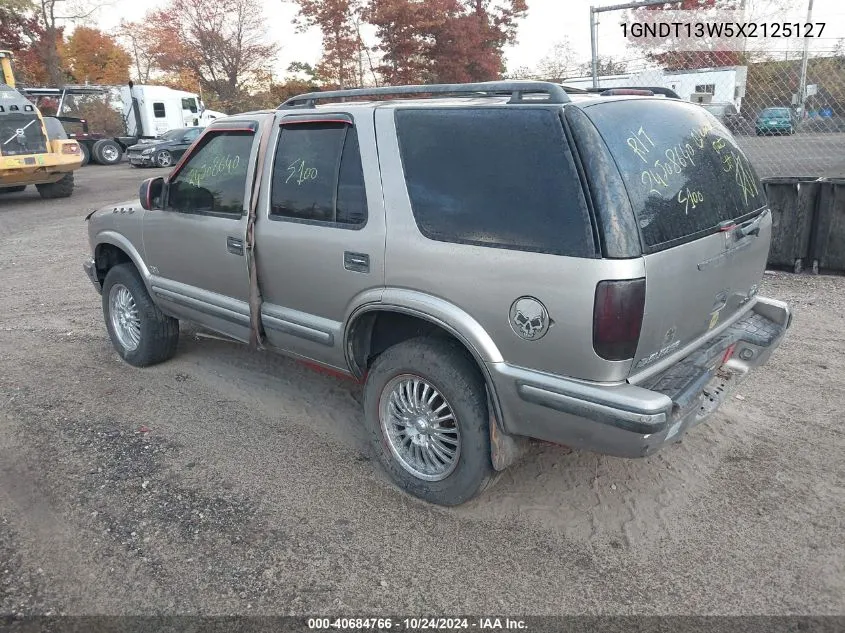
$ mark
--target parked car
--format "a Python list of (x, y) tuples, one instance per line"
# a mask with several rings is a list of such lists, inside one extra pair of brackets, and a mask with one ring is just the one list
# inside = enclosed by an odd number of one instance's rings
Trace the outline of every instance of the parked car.
[(713, 102), (701, 104), (702, 107), (713, 115), (733, 134), (741, 134), (746, 132), (746, 122), (733, 103), (729, 102)]
[(101, 297), (107, 331), (119, 355), (135, 367), (166, 361), (176, 353), (180, 319), (353, 376), (364, 384), (364, 417), (375, 454), (400, 488), (431, 502), (453, 506), (470, 499), (519, 456), (526, 437), (617, 456), (643, 457), (678, 439), (711, 414), (752, 370), (766, 362), (791, 323), (789, 306), (758, 294), (772, 235), (772, 219), (761, 184), (736, 141), (699, 106), (673, 98), (568, 94), (560, 85), (540, 82), (494, 82), (476, 84), (328, 91), (294, 97), (274, 111), (253, 112), (213, 122), (173, 173), (143, 182), (138, 200), (109, 206), (88, 216), (91, 256), (83, 267)]
[(791, 135), (795, 133), (796, 120), (790, 108), (784, 107), (771, 107), (763, 110), (758, 116), (755, 122), (755, 130), (757, 135), (787, 134)]
[(204, 128), (198, 127), (188, 127), (186, 128), (177, 128), (164, 133), (160, 137), (133, 145), (128, 148), (127, 153), (130, 164), (136, 167), (172, 167), (198, 137)]

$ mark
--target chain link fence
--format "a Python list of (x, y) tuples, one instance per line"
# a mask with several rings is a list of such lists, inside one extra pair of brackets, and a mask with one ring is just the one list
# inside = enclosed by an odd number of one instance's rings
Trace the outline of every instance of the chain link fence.
[[(803, 72), (801, 53), (770, 53), (767, 59), (741, 65), (706, 67), (699, 53), (672, 53), (670, 68), (659, 68), (645, 59), (626, 60), (624, 73), (597, 77), (601, 88), (626, 87), (661, 87), (673, 90), (684, 100), (700, 104), (721, 120), (734, 135), (761, 177), (845, 177), (845, 50), (812, 53)], [(563, 83), (577, 87), (593, 87), (592, 76), (566, 78)]]

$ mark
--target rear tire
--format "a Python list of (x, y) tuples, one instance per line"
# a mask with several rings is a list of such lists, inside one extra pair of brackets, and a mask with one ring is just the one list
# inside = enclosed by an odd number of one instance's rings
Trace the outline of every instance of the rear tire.
[(490, 452), (489, 418), (484, 380), (464, 348), (454, 340), (425, 337), (408, 340), (389, 348), (375, 359), (368, 374), (364, 392), (365, 423), (370, 435), (371, 446), (386, 471), (398, 486), (409, 493), (432, 503), (447, 506), (459, 505), (481, 493), (494, 478)]
[(108, 139), (100, 139), (93, 145), (92, 152), (98, 163), (105, 165), (111, 165), (119, 163), (123, 156), (123, 150), (115, 141)]
[(35, 185), (42, 199), (52, 199), (70, 197), (74, 189), (74, 177), (73, 172), (69, 172), (55, 183), (41, 184)]
[(86, 143), (79, 143), (81, 149), (82, 157), (82, 165), (80, 166), (85, 166), (89, 164), (91, 160), (91, 153), (89, 148)]
[(26, 189), (26, 185), (19, 185), (21, 186), (4, 187), (0, 187), (0, 194), (12, 193), (16, 193), (24, 191)]
[(125, 263), (112, 267), (108, 272), (103, 283), (102, 304), (105, 322), (112, 343), (119, 355), (128, 363), (134, 366), (143, 367), (159, 363), (169, 359), (175, 354), (179, 335), (179, 323), (177, 319), (167, 316), (155, 305), (137, 271), (132, 264)]

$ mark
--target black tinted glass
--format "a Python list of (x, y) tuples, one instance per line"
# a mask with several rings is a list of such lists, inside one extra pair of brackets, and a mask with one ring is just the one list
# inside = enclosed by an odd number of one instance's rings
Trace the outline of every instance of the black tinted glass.
[(763, 189), (751, 164), (721, 123), (701, 107), (672, 100), (649, 99), (608, 102), (587, 107), (584, 110), (597, 127), (608, 145), (622, 174), (635, 212), (646, 249), (651, 251), (667, 247), (713, 230), (722, 222), (735, 219), (755, 211), (765, 204)]
[(199, 149), (195, 152), (170, 184), (168, 196), (168, 207), (178, 211), (193, 213), (220, 213), (241, 215), (243, 210), (247, 170), (254, 134), (234, 131), (207, 136)]
[(576, 256), (594, 255), (594, 247), (583, 193), (557, 111), (537, 108), (506, 108), (466, 109), (409, 109), (397, 111), (396, 118), (402, 159), (411, 203), (418, 227), (425, 236), (437, 240)]
[(367, 217), (367, 205), (361, 160), (356, 130), (349, 127), (341, 159), (337, 195), (337, 222), (351, 224), (364, 224)]
[(366, 218), (366, 201), (361, 163), (356, 130), (350, 125), (334, 123), (286, 124), (282, 130), (276, 152), (271, 193), (271, 216), (347, 224), (362, 224)]

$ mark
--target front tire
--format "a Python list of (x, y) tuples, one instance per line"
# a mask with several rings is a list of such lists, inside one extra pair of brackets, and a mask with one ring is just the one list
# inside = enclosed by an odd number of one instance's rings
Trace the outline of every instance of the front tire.
[(102, 305), (107, 329), (112, 342), (119, 355), (129, 364), (139, 367), (149, 366), (170, 359), (175, 353), (178, 341), (179, 329), (179, 321), (166, 315), (155, 305), (134, 266), (128, 263), (115, 266), (108, 271), (103, 284), (102, 297)]
[(415, 338), (389, 348), (376, 358), (367, 376), (364, 394), (365, 423), (369, 432), (372, 447), (386, 471), (398, 486), (409, 493), (432, 503), (448, 506), (459, 505), (481, 493), (493, 479), (494, 473), (490, 456), (489, 418), (484, 380), (464, 348), (451, 339)]
[(69, 172), (55, 183), (41, 184), (35, 185), (42, 199), (52, 199), (70, 197), (74, 189), (74, 177), (73, 172)]
[(167, 150), (162, 150), (157, 152), (154, 158), (155, 165), (158, 167), (165, 168), (172, 166), (173, 162), (173, 158), (171, 153)]

